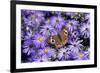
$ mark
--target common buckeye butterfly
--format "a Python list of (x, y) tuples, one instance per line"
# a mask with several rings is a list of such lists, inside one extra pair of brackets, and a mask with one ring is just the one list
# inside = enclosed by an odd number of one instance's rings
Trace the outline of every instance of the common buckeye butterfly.
[(64, 46), (65, 46), (65, 45), (68, 41), (68, 32), (66, 27), (64, 27), (57, 35), (51, 36), (49, 37), (48, 42), (56, 48), (60, 48)]

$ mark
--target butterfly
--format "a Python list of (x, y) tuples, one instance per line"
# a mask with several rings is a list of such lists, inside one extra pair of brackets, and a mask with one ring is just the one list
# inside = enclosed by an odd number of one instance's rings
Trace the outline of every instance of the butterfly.
[(65, 46), (65, 45), (68, 41), (68, 32), (66, 27), (64, 27), (57, 35), (51, 36), (49, 37), (48, 42), (56, 48), (60, 48), (64, 46)]

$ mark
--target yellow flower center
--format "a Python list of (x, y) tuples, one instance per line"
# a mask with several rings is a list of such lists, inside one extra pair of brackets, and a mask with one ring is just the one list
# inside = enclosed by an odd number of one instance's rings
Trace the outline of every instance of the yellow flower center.
[(44, 52), (47, 53), (48, 53), (48, 49), (44, 49)]
[(41, 36), (39, 39), (40, 42), (43, 42), (44, 40)]
[(80, 53), (80, 54), (81, 59), (84, 55), (83, 53)]

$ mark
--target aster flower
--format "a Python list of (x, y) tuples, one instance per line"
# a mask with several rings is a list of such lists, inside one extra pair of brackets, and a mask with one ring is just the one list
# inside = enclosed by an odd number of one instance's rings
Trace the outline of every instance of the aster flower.
[(58, 53), (57, 58), (60, 60), (66, 60), (70, 59), (71, 50), (67, 47), (63, 47), (65, 48), (60, 48), (58, 51)]
[(21, 27), (23, 31), (27, 32), (27, 35), (30, 35), (31, 34), (38, 28), (37, 25), (32, 23), (32, 21), (27, 18), (24, 17), (23, 20), (23, 22), (21, 26), (24, 26), (22, 27)]
[(84, 50), (86, 51), (82, 50), (79, 52), (79, 56), (78, 59), (81, 60), (89, 60), (90, 56), (90, 49), (88, 47), (88, 50)]
[(38, 11), (34, 11), (34, 13), (30, 14), (29, 18), (28, 16), (29, 21), (33, 24), (40, 24), (44, 19), (44, 14), (43, 13)]
[(43, 49), (39, 49), (38, 52), (39, 55), (46, 55), (50, 60), (50, 57), (55, 57), (56, 55), (56, 50), (50, 47), (44, 47)]
[(59, 60), (67, 58), (66, 57), (66, 55), (67, 53), (65, 48), (60, 48), (58, 51), (58, 56), (57, 56)]
[(35, 53), (35, 48), (32, 40), (30, 39), (26, 39), (28, 40), (24, 41), (23, 46), (22, 45), (23, 49), (22, 52), (27, 54), (28, 55), (32, 54), (30, 53)]
[(69, 47), (69, 49), (74, 52), (77, 53), (78, 53), (80, 49), (83, 45), (81, 44), (82, 40), (80, 40), (77, 38), (74, 40), (70, 41), (71, 46), (70, 44)]
[(43, 48), (46, 44), (46, 37), (40, 34), (36, 33), (34, 33), (33, 40), (33, 42), (36, 48), (37, 46), (37, 48), (42, 47)]
[(77, 14), (77, 19), (78, 19), (82, 22), (84, 22), (85, 18), (83, 17), (85, 16), (84, 13), (80, 12), (78, 13)]
[(32, 24), (34, 24), (32, 16), (34, 15), (31, 14), (26, 17), (26, 15), (22, 16), (23, 24), (29, 26), (34, 27), (34, 25)]
[(32, 28), (34, 27), (28, 26), (27, 26), (22, 29), (20, 30), (22, 30), (21, 33), (23, 32), (25, 34), (21, 36), (24, 36), (24, 40), (25, 40), (29, 39), (33, 37), (34, 33), (38, 32), (36, 30), (35, 32)]
[(42, 12), (38, 11), (37, 11), (34, 13), (35, 17), (35, 21), (38, 25), (39, 24), (46, 19), (44, 19), (44, 14)]
[[(22, 9), (21, 12), (21, 16), (25, 18), (29, 18), (27, 17), (34, 13), (34, 11), (32, 10), (28, 10)], [(23, 19), (23, 18), (22, 17), (22, 19)]]
[(26, 14), (23, 16), (22, 16), (24, 24), (26, 24), (28, 26), (34, 27), (34, 31), (35, 30), (40, 26), (41, 22), (45, 21), (44, 20), (44, 14), (42, 12), (36, 11), (30, 12), (32, 11), (28, 12), (31, 14), (26, 17), (25, 15), (28, 15)]
[(65, 25), (65, 22), (63, 18), (59, 16), (53, 16), (50, 21), (51, 21), (51, 25), (55, 27), (54, 28), (58, 29), (56, 30), (59, 31), (60, 31), (63, 26)]
[(90, 36), (90, 26), (88, 22), (87, 24), (85, 23), (81, 24), (84, 26), (81, 26), (80, 31), (84, 37), (85, 38), (89, 38)]
[(69, 20), (66, 24), (66, 26), (71, 33), (72, 31), (77, 29), (77, 27), (79, 24), (79, 22), (75, 20)]
[(46, 36), (48, 37), (49, 36), (54, 34), (57, 35), (57, 32), (56, 31), (51, 25), (47, 24), (43, 26), (41, 26), (40, 34), (41, 33)]
[(80, 33), (79, 35), (79, 31), (75, 30), (71, 32), (70, 33), (70, 37), (75, 39), (75, 38), (79, 37)]
[(90, 25), (90, 13), (84, 13), (84, 19), (82, 23), (87, 23), (85, 24), (89, 23)]
[(34, 62), (48, 62), (49, 60), (47, 56), (45, 55), (41, 55), (43, 56), (40, 56), (35, 59), (34, 58)]
[(79, 56), (79, 53), (77, 52), (71, 51), (70, 54), (70, 56), (68, 60), (78, 60)]
[(33, 31), (31, 26), (29, 27), (30, 26), (26, 26), (25, 32), (26, 30), (26, 34), (29, 38), (32, 37), (33, 33), (34, 35), (34, 29)]
[(90, 20), (90, 15), (91, 14), (87, 13), (85, 15), (85, 20), (88, 20), (86, 19)]

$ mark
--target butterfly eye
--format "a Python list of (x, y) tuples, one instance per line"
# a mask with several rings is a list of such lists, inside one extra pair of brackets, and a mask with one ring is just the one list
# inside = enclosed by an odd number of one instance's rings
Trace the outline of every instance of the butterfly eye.
[(68, 34), (67, 30), (64, 29), (64, 34), (67, 35)]
[(52, 44), (56, 43), (55, 42), (55, 40), (53, 39), (51, 39)]
[(50, 43), (51, 42), (53, 44), (55, 44), (55, 40), (51, 37)]

